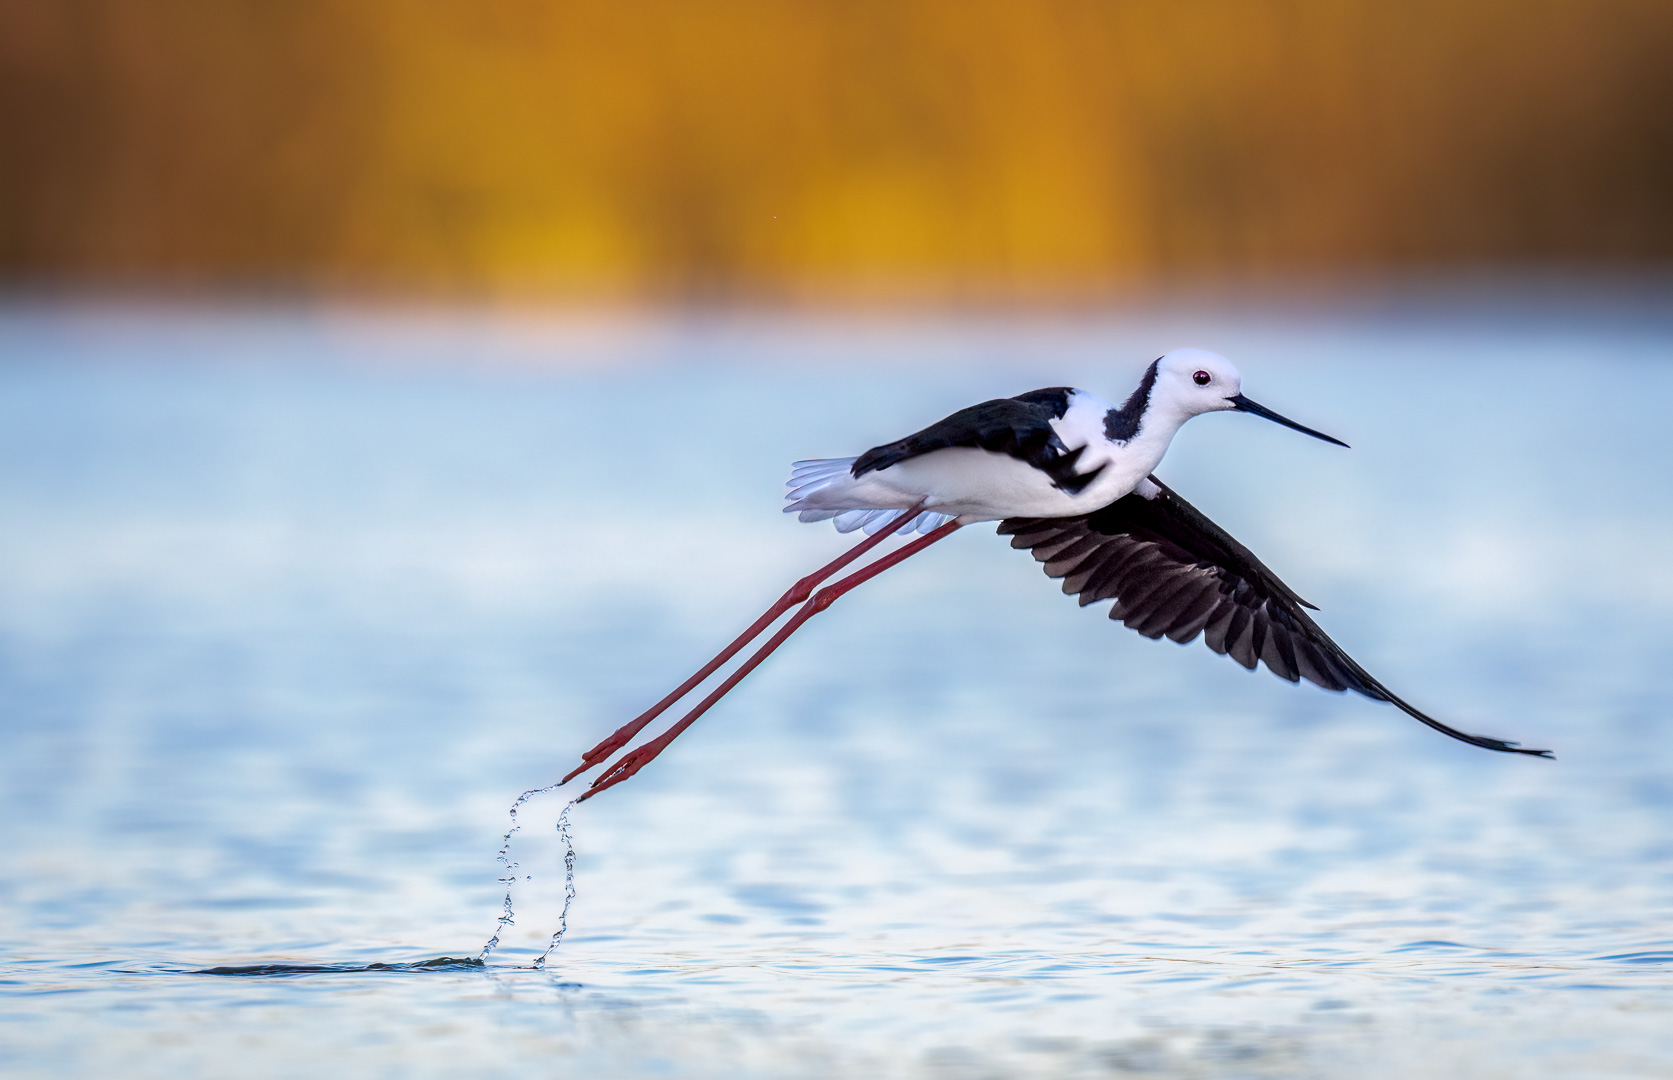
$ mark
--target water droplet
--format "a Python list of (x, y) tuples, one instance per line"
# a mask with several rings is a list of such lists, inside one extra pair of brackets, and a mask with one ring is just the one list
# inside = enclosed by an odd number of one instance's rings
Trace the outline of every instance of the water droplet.
[[(525, 791), (514, 801), (509, 811), (510, 827), (503, 837), (497, 858), (505, 873), (496, 880), (507, 886), (500, 917), (494, 931), (477, 958), (479, 962), (485, 962), (491, 953), (499, 944), (504, 930), (515, 923), (512, 888), (516, 879), (515, 871), (520, 865), (509, 858), (512, 837), (521, 829), (518, 820), (519, 809), (533, 797), (555, 789), (559, 782), (544, 787)], [(566, 898), (560, 920), (560, 927), (546, 951), (533, 967), (540, 968), (563, 934), (570, 900), (574, 896), (573, 875), (574, 850), (569, 838), (567, 815), (576, 802), (572, 800), (560, 814), (558, 822), (559, 835), (566, 842)]]

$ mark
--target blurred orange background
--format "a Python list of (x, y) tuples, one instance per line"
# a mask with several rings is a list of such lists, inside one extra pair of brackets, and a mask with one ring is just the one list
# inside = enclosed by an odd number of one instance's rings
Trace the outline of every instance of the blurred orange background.
[(0, 273), (15, 286), (168, 286), (602, 298), (1051, 297), (1178, 275), (1524, 262), (1666, 261), (1673, 245), (1673, 4), (1652, 0), (562, 0), (0, 0)]

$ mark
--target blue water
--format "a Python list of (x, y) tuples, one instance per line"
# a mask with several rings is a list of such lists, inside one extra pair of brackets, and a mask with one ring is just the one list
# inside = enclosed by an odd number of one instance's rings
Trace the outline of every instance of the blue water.
[[(1565, 308), (1560, 291), (1532, 304), (1201, 310), (1053, 318), (545, 317), (518, 313), (14, 306), (0, 310), (0, 1063), (7, 1076), (772, 1077), (1251, 1076), (1650, 1077), (1673, 1070), (1673, 558), (1673, 319), (1653, 303)], [(529, 801), (513, 842), (515, 919), (484, 967), (423, 961), (478, 957), (502, 910), (497, 852), (517, 793), (556, 781), (593, 742), (662, 694), (845, 539), (777, 512), (789, 460), (862, 451), (981, 398), (1066, 382), (1121, 398), (1151, 356), (1183, 342), (1218, 348), (1239, 362), (1251, 397), (1354, 444), (1347, 452), (1244, 416), (1209, 416), (1189, 424), (1159, 473), (1321, 607), (1325, 628), (1393, 689), (1457, 726), (1556, 749), (1555, 763), (1485, 752), (1446, 739), (1378, 704), (1248, 673), (1201, 647), (1149, 642), (1072, 603), (989, 527), (966, 529), (824, 613), (642, 775), (573, 812), (576, 893), (563, 944), (535, 971), (564, 907), (561, 791)], [(262, 977), (192, 973), (256, 965), (334, 969)]]

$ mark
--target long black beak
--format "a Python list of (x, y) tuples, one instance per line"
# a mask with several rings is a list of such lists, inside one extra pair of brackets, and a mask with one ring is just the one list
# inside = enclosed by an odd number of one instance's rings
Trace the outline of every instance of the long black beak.
[(1268, 419), (1297, 431), (1339, 446), (1348, 447), (1345, 442), (1299, 424), (1257, 403), (1242, 394), (1227, 399), (1232, 402), (1236, 410), (1251, 413)]

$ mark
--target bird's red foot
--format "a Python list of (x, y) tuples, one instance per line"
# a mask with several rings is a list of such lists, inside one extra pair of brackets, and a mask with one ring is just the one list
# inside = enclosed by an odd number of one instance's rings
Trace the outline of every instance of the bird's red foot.
[(630, 740), (645, 725), (637, 720), (624, 726), (582, 755), (582, 762), (559, 781), (559, 786), (567, 783), (577, 775), (602, 762)]
[(600, 775), (577, 801), (583, 801), (607, 789), (632, 777), (645, 765), (659, 755), (679, 732), (677, 730), (666, 733), (632, 750), (617, 761), (604, 773)]

